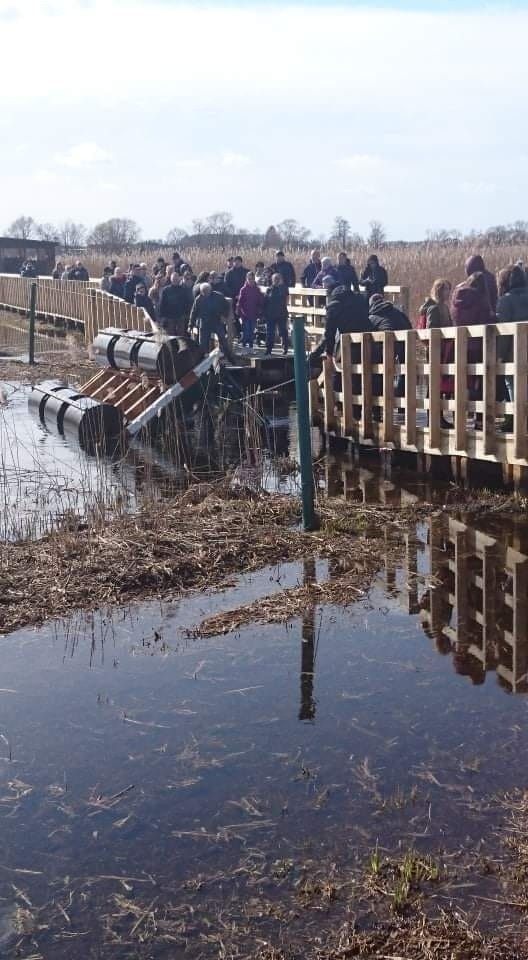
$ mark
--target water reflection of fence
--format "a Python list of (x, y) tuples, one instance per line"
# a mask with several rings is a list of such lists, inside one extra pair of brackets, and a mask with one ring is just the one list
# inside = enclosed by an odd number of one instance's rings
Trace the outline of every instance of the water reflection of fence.
[[(411, 452), (456, 456), (528, 466), (528, 323), (493, 325), (378, 333), (344, 334), (341, 338), (340, 372), (327, 363), (318, 381), (312, 381), (311, 402), (313, 419), (328, 433), (348, 438), (364, 446), (390, 447)], [(497, 428), (497, 419), (511, 417), (508, 433)]]

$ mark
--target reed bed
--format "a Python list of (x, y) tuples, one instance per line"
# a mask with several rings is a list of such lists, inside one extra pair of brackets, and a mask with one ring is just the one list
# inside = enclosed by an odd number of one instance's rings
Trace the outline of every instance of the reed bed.
[[(521, 260), (528, 264), (528, 244), (481, 245), (465, 241), (455, 245), (435, 243), (398, 244), (384, 246), (378, 253), (380, 260), (388, 269), (389, 283), (409, 286), (411, 291), (411, 318), (416, 319), (420, 305), (428, 294), (435, 279), (444, 276), (454, 285), (465, 278), (464, 263), (473, 252), (481, 252), (489, 269), (495, 272), (509, 264)], [(224, 271), (227, 256), (232, 252), (226, 248), (189, 247), (180, 251), (182, 256), (188, 259), (196, 273), (212, 269)], [(141, 260), (153, 265), (158, 255), (170, 260), (170, 248), (165, 247), (158, 250), (139, 250), (113, 256), (126, 268), (131, 260)], [(243, 257), (246, 264), (253, 267), (257, 260), (263, 260), (267, 265), (273, 261), (274, 251), (242, 246), (234, 251)], [(287, 256), (293, 263), (299, 278), (309, 256), (309, 250), (286, 249)], [(84, 259), (91, 276), (99, 277), (110, 256), (90, 255)], [(365, 245), (352, 247), (349, 251), (349, 256), (358, 270), (364, 267), (370, 251)], [(339, 251), (338, 247), (330, 246), (322, 252), (336, 258)]]

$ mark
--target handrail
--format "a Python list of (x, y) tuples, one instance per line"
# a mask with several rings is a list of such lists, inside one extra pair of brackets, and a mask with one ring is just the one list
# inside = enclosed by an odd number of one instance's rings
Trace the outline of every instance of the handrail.
[[(385, 446), (407, 451), (467, 457), (524, 466), (528, 466), (528, 323), (497, 323), (466, 327), (344, 334), (340, 338), (341, 366), (339, 373), (328, 360), (318, 381), (312, 381), (311, 398), (313, 420), (322, 424), (326, 432), (349, 438), (362, 445)], [(506, 433), (497, 420), (507, 417)], [(454, 416), (454, 424), (447, 420)]]

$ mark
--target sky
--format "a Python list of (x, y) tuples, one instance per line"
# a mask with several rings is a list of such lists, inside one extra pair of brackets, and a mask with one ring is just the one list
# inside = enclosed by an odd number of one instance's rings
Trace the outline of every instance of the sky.
[(2, 51), (0, 185), (0, 233), (20, 214), (56, 224), (68, 218), (90, 225), (117, 215), (138, 221), (144, 237), (164, 237), (172, 227), (190, 228), (193, 219), (229, 210), (238, 226), (263, 229), (291, 216), (318, 235), (329, 233), (335, 216), (348, 218), (353, 231), (365, 235), (371, 220), (381, 220), (390, 239), (419, 239), (429, 230), (456, 228), (463, 231), (527, 219), (524, 176), (528, 160), (528, 127), (524, 121), (528, 2), (492, 3), (398, 0), (369, 3), (286, 0), (257, 2), (142, 0), (0, 0)]

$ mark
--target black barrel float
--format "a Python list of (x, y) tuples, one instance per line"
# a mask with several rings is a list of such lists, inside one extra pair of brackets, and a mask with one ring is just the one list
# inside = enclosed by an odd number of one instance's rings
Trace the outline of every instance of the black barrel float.
[(126, 330), (115, 328), (107, 328), (100, 331), (94, 341), (97, 363), (103, 366), (109, 365), (118, 369), (130, 369), (135, 367), (148, 375), (160, 377), (166, 384), (172, 384), (177, 382), (203, 359), (205, 353), (198, 343), (190, 338)]
[(34, 386), (28, 400), (29, 409), (35, 412), (48, 429), (57, 429), (60, 434), (68, 434), (76, 438), (85, 451), (92, 451), (97, 447), (113, 447), (124, 438), (124, 421), (121, 411), (110, 404), (100, 402), (82, 394), (73, 387), (49, 382)]

